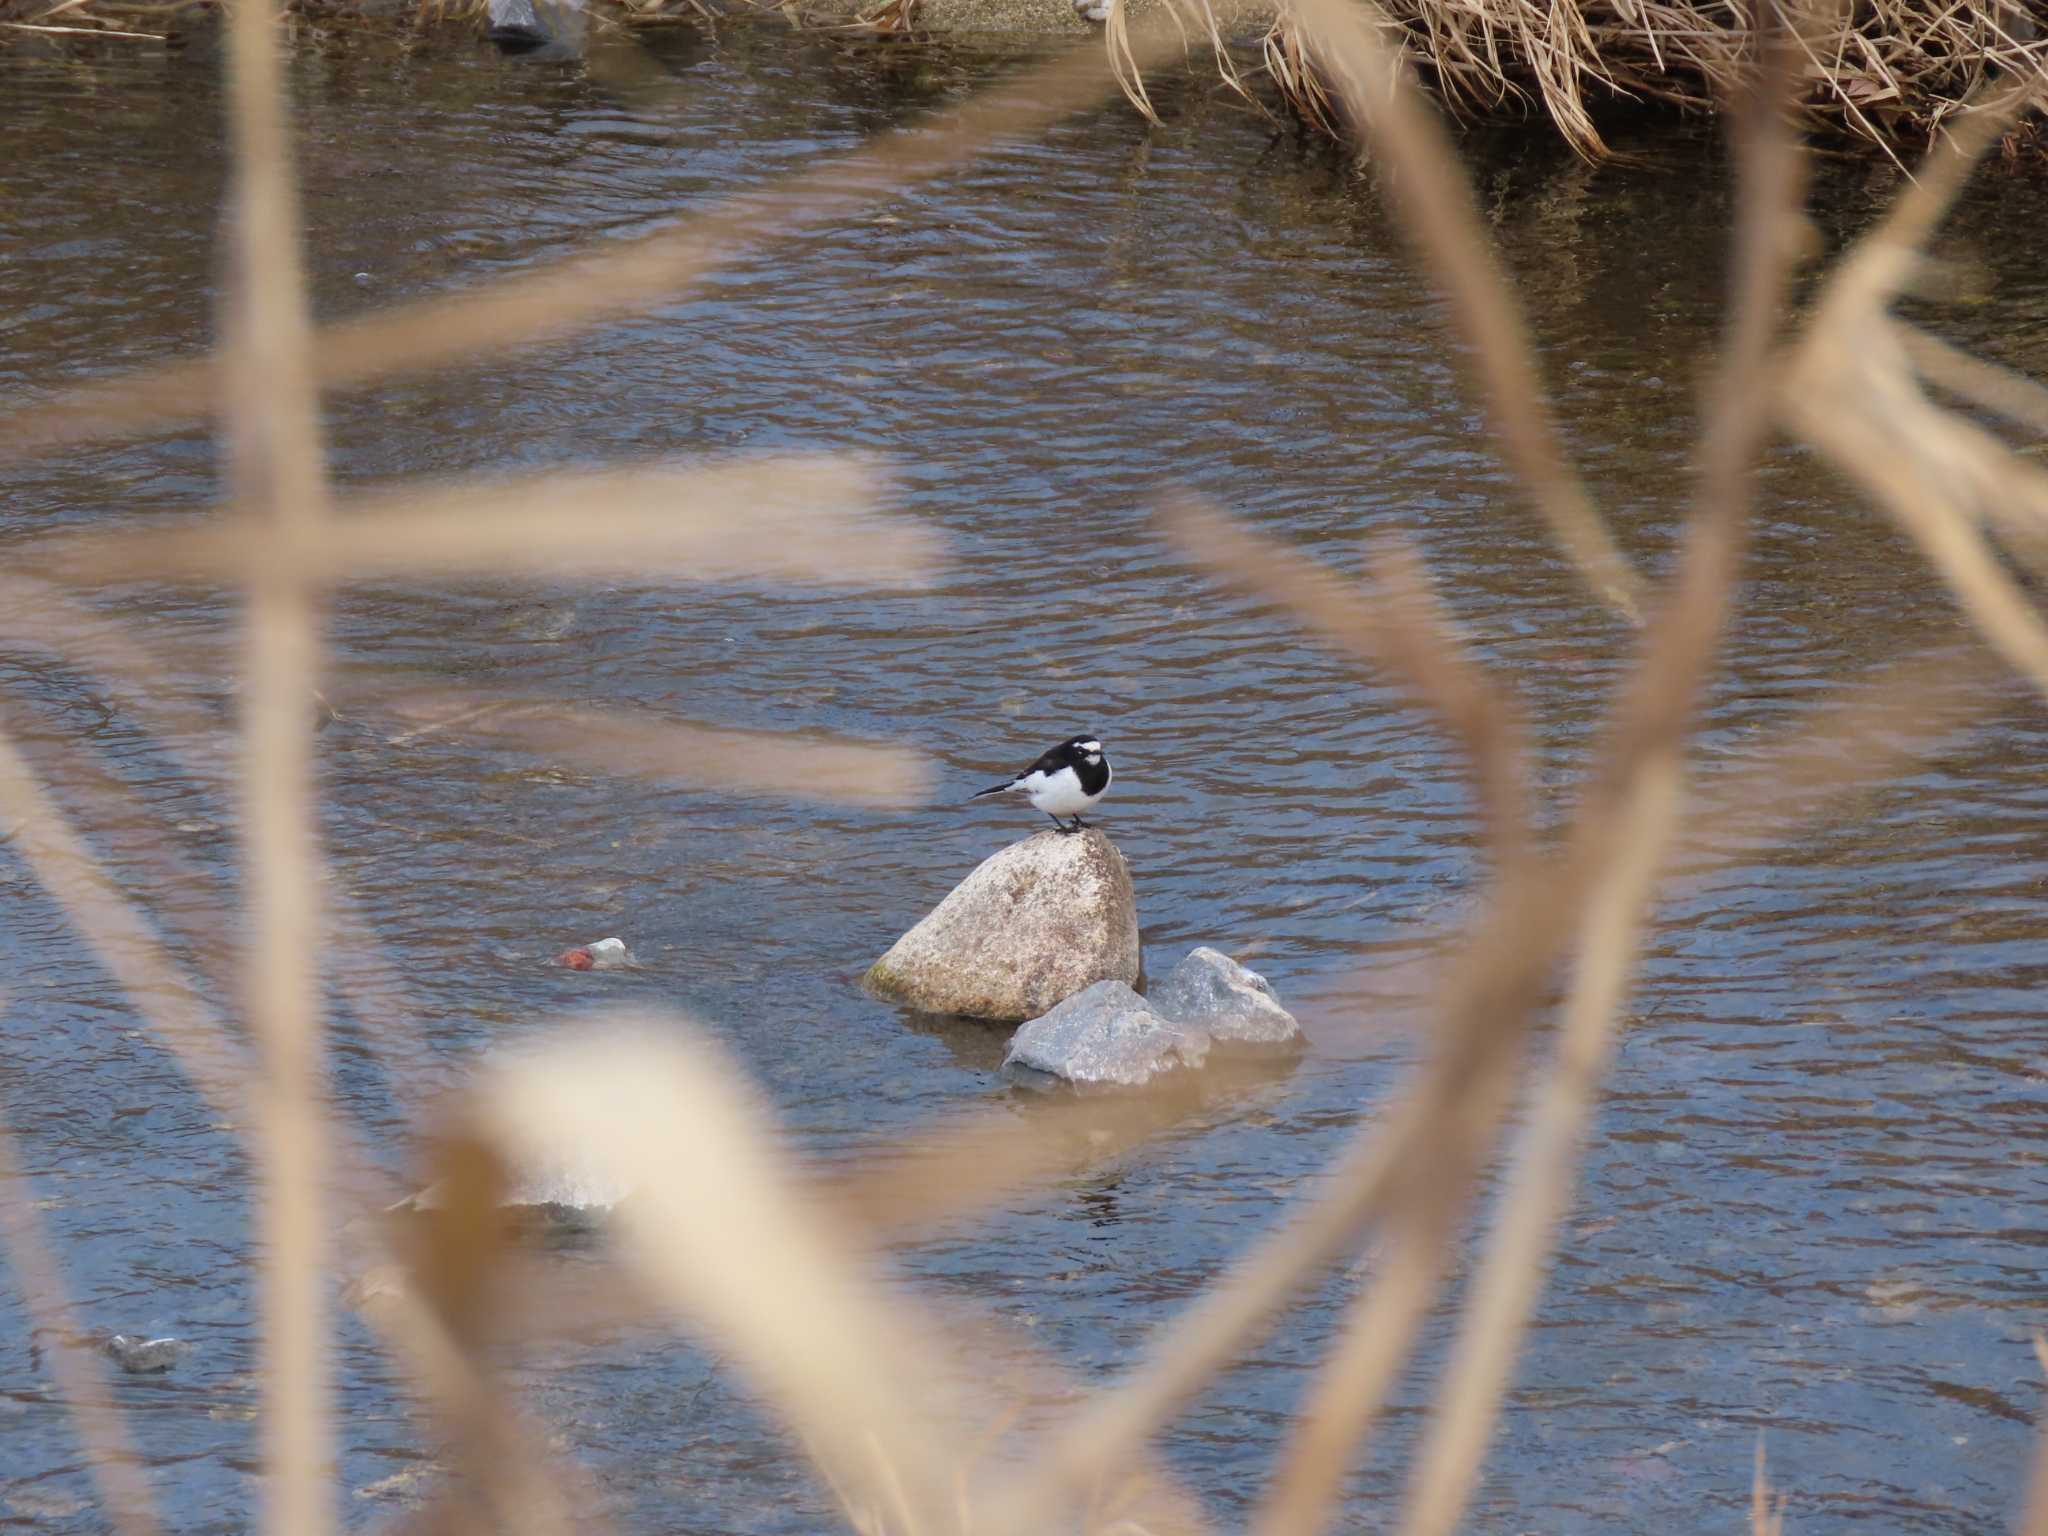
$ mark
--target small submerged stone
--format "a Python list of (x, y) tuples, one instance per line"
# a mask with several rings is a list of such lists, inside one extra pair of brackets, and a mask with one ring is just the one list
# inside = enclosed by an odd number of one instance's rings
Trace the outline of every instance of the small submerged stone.
[(131, 1374), (160, 1374), (170, 1371), (192, 1348), (190, 1342), (167, 1336), (157, 1337), (134, 1336), (116, 1333), (104, 1341), (103, 1350), (120, 1369)]
[(1016, 1030), (1003, 1063), (1006, 1072), (1024, 1068), (1082, 1087), (1139, 1088), (1170, 1073), (1205, 1067), (1213, 1056), (1275, 1056), (1300, 1051), (1303, 1039), (1297, 1022), (1279, 1003), (1266, 979), (1205, 945), (1194, 950), (1144, 997), (1120, 981), (1098, 981)]
[(1124, 981), (1100, 981), (1065, 999), (1046, 1014), (1022, 1026), (1012, 1037), (1004, 1068), (1024, 1067), (1082, 1087), (1141, 1087), (1166, 1073), (1203, 1066), (1211, 1045), (1204, 1030), (1187, 1028), (1161, 1016)]
[(1196, 947), (1161, 981), (1149, 989), (1145, 1000), (1166, 1019), (1205, 1030), (1220, 1049), (1258, 1051), (1299, 1048), (1303, 1039), (1296, 1019), (1279, 1003), (1266, 979), (1210, 946)]
[[(520, 1225), (535, 1231), (566, 1233), (590, 1231), (600, 1228), (630, 1191), (599, 1164), (566, 1157), (514, 1165), (498, 1208)], [(447, 1202), (443, 1185), (437, 1182), (390, 1207), (394, 1211), (429, 1214), (440, 1211)]]

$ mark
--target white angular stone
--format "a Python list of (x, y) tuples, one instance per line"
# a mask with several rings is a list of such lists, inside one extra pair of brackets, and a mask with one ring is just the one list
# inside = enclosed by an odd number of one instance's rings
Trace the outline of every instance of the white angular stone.
[(1280, 1005), (1265, 978), (1206, 945), (1192, 950), (1165, 978), (1150, 988), (1145, 1001), (1166, 1019), (1206, 1031), (1220, 1050), (1271, 1050), (1298, 1046), (1302, 1035), (1296, 1019)]
[(1009, 1022), (1036, 1019), (1091, 983), (1108, 980), (1134, 984), (1140, 973), (1139, 933), (1130, 873), (1123, 856), (1101, 831), (1090, 828), (1074, 835), (1047, 830), (1005, 848), (988, 858), (868, 970), (863, 982), (873, 994), (927, 1012)]
[(1024, 1066), (1082, 1087), (1139, 1087), (1166, 1073), (1202, 1067), (1211, 1046), (1207, 1032), (1165, 1020), (1122, 980), (1096, 982), (1020, 1028), (1012, 1038), (1004, 1067)]

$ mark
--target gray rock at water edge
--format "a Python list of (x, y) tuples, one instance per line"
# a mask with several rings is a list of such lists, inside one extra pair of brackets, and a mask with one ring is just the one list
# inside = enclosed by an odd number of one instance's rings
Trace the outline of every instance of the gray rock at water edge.
[(489, 27), (486, 35), (502, 52), (538, 54), (546, 58), (573, 57), (582, 51), (587, 29), (587, 20), (581, 0), (488, 0)]
[(1303, 1040), (1297, 1020), (1279, 1003), (1266, 979), (1213, 948), (1202, 946), (1191, 951), (1164, 979), (1150, 987), (1145, 1000), (1166, 1019), (1207, 1031), (1219, 1050), (1266, 1051), (1299, 1048)]
[(927, 1012), (1010, 1022), (1039, 1018), (1065, 999), (1100, 980), (1135, 983), (1140, 973), (1139, 933), (1130, 872), (1122, 855), (1101, 831), (1090, 828), (1074, 835), (1047, 830), (1004, 848), (979, 865), (936, 908), (892, 946), (867, 972), (863, 982), (873, 994)]
[(189, 1342), (172, 1337), (150, 1337), (115, 1334), (104, 1341), (103, 1349), (120, 1369), (131, 1374), (160, 1374), (170, 1371), (192, 1348)]
[(1202, 1067), (1211, 1046), (1207, 1032), (1166, 1020), (1123, 981), (1101, 981), (1064, 1000), (1043, 1016), (1024, 1024), (1013, 1037), (1003, 1067), (1027, 1067), (1081, 1087), (1138, 1088), (1167, 1073)]

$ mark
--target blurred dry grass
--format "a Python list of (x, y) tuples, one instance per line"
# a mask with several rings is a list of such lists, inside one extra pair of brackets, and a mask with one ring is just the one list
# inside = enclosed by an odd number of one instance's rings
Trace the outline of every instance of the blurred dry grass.
[[(1479, 118), (1545, 117), (1577, 152), (1596, 160), (1609, 152), (1595, 119), (1600, 109), (1636, 102), (1686, 112), (1719, 113), (1741, 97), (1751, 41), (1750, 7), (1721, 0), (1582, 0), (1548, 5), (1521, 0), (1380, 0), (1373, 19), (1388, 49), (1410, 50), (1450, 110)], [(1780, 14), (1801, 16), (1798, 52), (1786, 102), (1812, 128), (1858, 138), (1896, 160), (1921, 146), (1999, 79), (2026, 79), (2048, 68), (2048, 24), (2029, 0), (1838, 0), (1803, 8), (1771, 0)], [(1334, 135), (1343, 127), (1324, 58), (1311, 45), (1319, 29), (1295, 0), (1277, 0), (1262, 43), (1268, 73), (1285, 101), (1309, 124)], [(1171, 0), (1215, 45), (1227, 79), (1240, 79), (1224, 45), (1231, 0)], [(1140, 86), (1131, 95), (1142, 111), (1147, 106)]]
[[(1202, 1515), (1147, 1459), (1149, 1440), (1331, 1264), (1373, 1242), (1376, 1261), (1279, 1456), (1252, 1523), (1273, 1536), (1322, 1527), (1449, 1268), (1518, 1089), (1531, 1101), (1410, 1479), (1404, 1532), (1458, 1529), (1559, 1233), (1660, 872), (1684, 837), (1709, 848), (1774, 835), (1877, 783), (1959, 721), (1961, 662), (1917, 657), (1860, 679), (1688, 818), (1684, 745), (1738, 592), (1753, 465), (1775, 423), (1805, 436), (1914, 537), (1993, 651), (2048, 692), (2048, 632), (1989, 541), (2038, 560), (2048, 503), (2041, 472), (1932, 396), (1929, 385), (2038, 424), (2048, 396), (1908, 328), (1889, 309), (1962, 177), (2022, 103), (2016, 94), (1971, 110), (1885, 224), (1835, 268), (1796, 327), (1785, 308), (1801, 237), (1802, 153), (1789, 127), (1817, 27), (1766, 21), (1746, 34), (1734, 121), (1743, 188), (1726, 333), (1709, 391), (1696, 494), (1674, 576), (1655, 589), (1628, 568), (1558, 443), (1515, 306), (1439, 124), (1378, 21), (1346, 0), (1297, 0), (1290, 17), (1338, 112), (1372, 138), (1425, 265), (1448, 290), (1505, 458), (1593, 593), (1642, 623), (1638, 656), (1562, 835), (1536, 839), (1526, 736), (1512, 692), (1470, 657), (1417, 549), (1385, 540), (1357, 588), (1187, 498), (1162, 504), (1161, 526), (1191, 559), (1289, 613), (1313, 641), (1410, 690), (1466, 762), (1491, 852), (1491, 890), (1437, 990), (1431, 1057), (1397, 1105), (1344, 1150), (1310, 1198), (1155, 1338), (1123, 1379), (1020, 1444), (1017, 1378), (968, 1361), (947, 1321), (888, 1282), (882, 1251), (892, 1237), (984, 1208), (1175, 1123), (1179, 1093), (1026, 1115), (966, 1113), (836, 1179), (802, 1177), (741, 1071), (678, 1021), (628, 1020), (501, 1064), (421, 1130), (447, 1197), (433, 1221), (374, 1226), (379, 1252), (349, 1293), (406, 1370), (458, 1473), (421, 1518), (424, 1528), (552, 1533), (592, 1526), (588, 1496), (494, 1382), (492, 1343), (539, 1325), (496, 1202), (512, 1164), (564, 1153), (633, 1185), (615, 1251), (639, 1298), (712, 1341), (796, 1433), (857, 1532), (1198, 1531)], [(0, 722), (0, 827), (224, 1118), (244, 1129), (261, 1178), (265, 1528), (310, 1536), (332, 1523), (329, 1288), (332, 1233), (386, 1192), (325, 1093), (317, 975), (323, 939), (372, 955), (316, 844), (309, 693), (321, 679), (321, 602), (333, 584), (392, 570), (391, 531), (406, 523), (408, 575), (604, 575), (636, 555), (636, 575), (916, 584), (940, 553), (837, 464), (777, 462), (403, 490), (343, 508), (328, 504), (316, 392), (559, 338), (688, 282), (737, 250), (959, 164), (1007, 135), (1032, 132), (1110, 85), (1094, 49), (1055, 62), (960, 112), (657, 237), (592, 248), (551, 270), (318, 335), (306, 317), (273, 8), (240, 0), (233, 35), (236, 171), (223, 355), (102, 384), (0, 421), (0, 451), (21, 454), (178, 421), (215, 399), (230, 452), (235, 505), (194, 529), (45, 540), (24, 550), (0, 632), (40, 641), (110, 677), (167, 732), (178, 728), (144, 644), (66, 599), (61, 587), (176, 574), (245, 586), (243, 742), (249, 945), (242, 1002), (253, 1050), (182, 973)], [(551, 753), (579, 739), (628, 766), (730, 784), (730, 751), (788, 790), (838, 797), (909, 765), (864, 743), (797, 744), (582, 717), (543, 700), (441, 695), (431, 729), (504, 729)], [(115, 1407), (72, 1353), (52, 1362), (121, 1530), (149, 1536), (149, 1497)], [(12, 1201), (0, 1229), (37, 1317), (64, 1318), (59, 1270), (32, 1206)], [(1177, 46), (1171, 33), (1122, 33), (1127, 62), (1139, 66)], [(1758, 1456), (1752, 1530), (1782, 1528)], [(1547, 1036), (1549, 983), (1561, 965), (1570, 979)], [(775, 539), (760, 539), (758, 497), (772, 497)], [(10, 1141), (0, 1132), (0, 1176), (18, 1189)], [(86, 773), (105, 814), (121, 791)], [(394, 1002), (386, 1046), (407, 1028)]]

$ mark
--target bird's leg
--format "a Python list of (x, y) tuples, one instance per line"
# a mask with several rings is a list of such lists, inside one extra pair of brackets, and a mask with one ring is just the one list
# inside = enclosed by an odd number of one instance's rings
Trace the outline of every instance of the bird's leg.
[(1077, 831), (1094, 826), (1092, 824), (1084, 822), (1078, 814), (1073, 817), (1073, 829)]
[(1060, 831), (1065, 832), (1067, 829), (1058, 816), (1048, 812), (1049, 817), (1054, 821), (1055, 825)]

